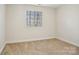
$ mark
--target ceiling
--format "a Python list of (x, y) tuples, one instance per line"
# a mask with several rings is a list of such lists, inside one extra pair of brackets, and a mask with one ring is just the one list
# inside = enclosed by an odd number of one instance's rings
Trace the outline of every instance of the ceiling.
[(61, 4), (34, 4), (37, 6), (43, 6), (48, 7), (57, 8), (61, 6)]

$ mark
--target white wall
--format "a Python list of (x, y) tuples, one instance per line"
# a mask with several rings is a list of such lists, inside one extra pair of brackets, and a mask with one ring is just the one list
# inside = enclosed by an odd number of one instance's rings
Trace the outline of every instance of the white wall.
[(0, 5), (0, 54), (5, 44), (5, 5)]
[[(8, 34), (6, 34), (7, 42), (12, 43), (10, 42), (15, 42), (26, 41), (35, 40), (44, 39), (51, 38), (55, 37), (56, 33), (55, 28), (55, 14), (54, 9), (46, 7), (42, 7), (38, 6), (37, 8), (37, 6), (29, 5), (7, 5), (7, 18), (6, 23), (7, 21), (6, 25), (7, 31), (6, 33)], [(38, 11), (42, 11), (43, 12), (43, 16), (42, 21), (43, 22), (42, 27), (27, 27), (26, 24), (26, 18), (25, 13), (27, 10), (31, 10), (36, 11), (34, 10)]]
[[(66, 41), (79, 46), (79, 15), (78, 17), (79, 13), (79, 5), (66, 5), (59, 7), (61, 8), (56, 9), (45, 7), (36, 6), (30, 5), (7, 5), (7, 9), (6, 12), (7, 10), (6, 17), (7, 17), (6, 20), (6, 36), (7, 42), (11, 43), (12, 42), (16, 42), (29, 41), (43, 39), (51, 38), (56, 37), (56, 33), (57, 33), (57, 37), (62, 40)], [(42, 11), (43, 13), (43, 23), (42, 27), (27, 27), (26, 24), (25, 11), (27, 10)]]
[(79, 46), (79, 5), (65, 5), (63, 6), (59, 8), (58, 7), (57, 14), (57, 24), (56, 22), (57, 26), (57, 34), (59, 38), (65, 41), (67, 41), (74, 44)]

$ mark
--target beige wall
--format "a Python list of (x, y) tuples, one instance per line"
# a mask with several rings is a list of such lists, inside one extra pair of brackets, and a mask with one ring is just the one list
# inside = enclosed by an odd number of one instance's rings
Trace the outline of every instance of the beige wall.
[(79, 46), (79, 5), (65, 5), (57, 9), (57, 33), (59, 38), (64, 40), (65, 41), (72, 43), (78, 46)]
[(5, 5), (0, 5), (0, 54), (5, 44)]
[[(7, 5), (7, 11), (6, 15), (7, 17), (6, 22), (7, 22), (6, 24), (7, 32), (6, 31), (7, 35), (6, 33), (7, 42), (13, 42), (28, 41), (42, 39), (52, 38), (55, 37), (56, 33), (55, 30), (55, 13), (53, 8), (43, 7), (39, 7), (31, 5)], [(27, 10), (31, 10), (36, 11), (34, 10), (38, 11), (42, 11), (43, 12), (43, 16), (42, 21), (43, 22), (42, 27), (27, 27), (26, 24), (26, 18), (25, 13)]]

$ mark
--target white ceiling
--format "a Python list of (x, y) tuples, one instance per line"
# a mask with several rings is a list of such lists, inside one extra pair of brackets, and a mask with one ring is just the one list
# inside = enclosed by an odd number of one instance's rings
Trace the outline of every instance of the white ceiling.
[(36, 6), (43, 6), (48, 7), (57, 8), (61, 6), (61, 4), (36, 4)]

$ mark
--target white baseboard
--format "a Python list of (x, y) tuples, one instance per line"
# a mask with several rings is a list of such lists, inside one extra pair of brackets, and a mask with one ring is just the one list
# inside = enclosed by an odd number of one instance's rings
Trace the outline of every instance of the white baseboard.
[(48, 37), (40, 38), (30, 39), (26, 40), (28, 39), (22, 40), (16, 40), (18, 41), (14, 40), (12, 41), (8, 41), (5, 43), (15, 43), (22, 42), (31, 41), (44, 40), (51, 39), (52, 38), (56, 38), (62, 41), (69, 43), (78, 47), (79, 47), (79, 44), (77, 44), (64, 38), (60, 37), (53, 36), (55, 37), (51, 36), (53, 37)]
[(75, 46), (79, 47), (79, 44), (77, 44), (64, 38), (60, 37), (55, 37), (60, 40), (71, 44)]
[(0, 54), (1, 54), (6, 44), (5, 42), (0, 50)]
[(55, 36), (51, 36), (53, 37), (48, 37), (40, 38), (30, 39), (26, 40), (28, 39), (19, 40), (15, 41), (17, 40), (7, 41), (5, 42), (8, 43), (16, 43), (21, 42), (32, 41), (41, 40), (45, 40), (53, 38), (55, 38)]

